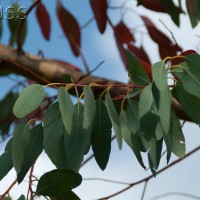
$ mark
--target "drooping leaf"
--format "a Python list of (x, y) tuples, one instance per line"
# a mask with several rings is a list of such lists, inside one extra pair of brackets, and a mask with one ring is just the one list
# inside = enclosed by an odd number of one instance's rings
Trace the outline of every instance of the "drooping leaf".
[(168, 88), (167, 77), (167, 72), (165, 64), (163, 61), (162, 61), (155, 63), (152, 67), (152, 75), (155, 83), (157, 87), (160, 91), (166, 90)]
[(23, 161), (20, 173), (17, 175), (18, 181), (18, 183), (21, 183), (29, 170), (39, 156), (42, 152), (43, 148), (43, 128), (41, 124), (37, 125), (37, 126), (30, 130), (30, 141), (28, 145), (27, 149), (24, 155), (24, 161)]
[(56, 145), (57, 142), (62, 135), (66, 132), (62, 122), (61, 115), (59, 110), (59, 106), (57, 101), (56, 103), (52, 104), (48, 109), (45, 117), (44, 124), (44, 142), (43, 140), (44, 148), (45, 152), (46, 152), (50, 151), (53, 146)]
[(129, 51), (130, 51), (137, 56), (140, 60), (144, 61), (149, 64), (151, 64), (150, 60), (144, 48), (142, 47), (144, 46), (137, 47), (133, 44), (132, 43), (128, 45), (128, 47)]
[(136, 57), (136, 56), (129, 51), (127, 51), (127, 60), (128, 64), (129, 72), (130, 77), (134, 84), (139, 85), (147, 85), (150, 81), (149, 77), (143, 68), (140, 62)]
[(163, 0), (161, 0), (161, 3), (166, 11), (171, 17), (171, 18), (177, 26), (180, 26), (180, 22), (179, 15), (180, 14), (179, 11), (180, 9), (177, 7), (175, 5), (173, 1), (174, 0), (167, 0), (169, 1)]
[(193, 54), (195, 53), (188, 55), (184, 57), (185, 60), (188, 67), (191, 71), (191, 72), (197, 76), (198, 77), (200, 77), (200, 55), (198, 54)]
[(140, 96), (139, 107), (139, 114), (141, 129), (144, 133), (144, 135), (147, 140), (151, 140), (152, 137), (155, 136), (156, 127), (159, 121), (159, 117), (158, 116), (155, 112), (154, 110), (155, 108), (155, 104), (152, 92), (152, 84), (150, 84), (144, 88)]
[(182, 106), (184, 111), (185, 111), (192, 120), (198, 124), (200, 124), (200, 120), (199, 116), (200, 110), (200, 99), (192, 95), (185, 91), (181, 83), (179, 83), (175, 88), (173, 91), (173, 93), (175, 97)]
[(182, 130), (181, 125), (179, 120), (176, 116), (174, 111), (172, 109), (171, 116), (171, 128), (168, 135), (167, 134), (167, 138), (169, 145), (170, 148), (173, 153), (180, 158), (183, 158), (185, 155), (185, 149), (186, 151), (185, 144), (185, 139)]
[(24, 160), (26, 151), (27, 151), (29, 143), (30, 143), (30, 131), (28, 125), (27, 125), (22, 122), (18, 124), (16, 124), (13, 135), (12, 144), (12, 153), (13, 165), (17, 173), (17, 174), (21, 172), (22, 167)]
[(60, 24), (65, 35), (68, 39), (72, 50), (75, 56), (77, 56), (80, 54), (81, 38), (81, 33), (79, 25), (77, 21), (71, 13), (64, 8), (61, 2), (62, 1), (57, 1), (57, 14)]
[(5, 150), (5, 151), (0, 157), (0, 181), (4, 178), (13, 167), (12, 156), (12, 139), (10, 139), (7, 144)]
[(163, 60), (166, 56), (167, 53), (167, 56), (175, 56), (177, 52), (183, 50), (177, 44), (173, 44), (173, 42), (169, 39), (167, 35), (166, 35), (158, 29), (155, 25), (150, 19), (145, 16), (141, 16), (142, 20), (143, 20), (148, 31), (149, 35), (154, 42), (158, 44), (159, 48), (160, 55)]
[(140, 128), (139, 117), (139, 103), (133, 100), (130, 100), (129, 98), (128, 102), (127, 111), (126, 110), (127, 125), (129, 129), (132, 133), (137, 133)]
[(164, 132), (163, 127), (161, 123), (161, 120), (160, 120), (157, 125), (156, 128), (155, 132), (155, 136), (156, 140), (160, 140), (165, 136), (166, 132)]
[[(25, 116), (33, 111), (39, 107), (43, 99), (43, 86), (38, 84), (33, 84), (29, 86), (25, 88), (24, 88), (19, 97), (15, 103), (13, 109), (13, 111), (16, 117), (21, 118), (25, 117)], [(33, 99), (33, 95), (34, 93), (34, 97)]]
[(9, 131), (13, 115), (13, 108), (14, 104), (16, 101), (18, 97), (18, 94), (12, 92), (8, 92), (0, 102), (0, 106), (1, 110), (0, 115), (0, 133), (2, 137), (3, 137), (10, 132)]
[(90, 4), (92, 8), (97, 24), (100, 32), (103, 33), (104, 33), (104, 32), (106, 28), (107, 18), (108, 20), (107, 11), (107, 0), (90, 0)]
[(27, 23), (25, 13), (23, 13), (21, 9), (19, 13), (20, 6), (15, 2), (16, 3), (12, 4), (12, 11), (9, 11), (8, 9), (8, 26), (11, 34), (10, 37), (9, 45), (12, 46), (16, 43), (17, 43), (17, 33), (19, 33), (15, 30), (18, 30), (18, 25), (19, 27), (20, 20), (25, 20), (24, 25), (22, 30), (21, 39), (20, 38), (22, 45), (24, 42), (26, 37), (27, 31)]
[(121, 21), (114, 27), (114, 31), (115, 39), (119, 52), (126, 68), (127, 70), (128, 64), (127, 66), (127, 61), (126, 52), (124, 48), (124, 44), (125, 45), (131, 44), (130, 43), (135, 41), (135, 39), (133, 35), (129, 29), (124, 23), (125, 22)]
[(93, 120), (95, 115), (96, 109), (95, 100), (92, 89), (90, 88), (92, 87), (86, 86), (83, 88), (84, 96), (84, 113), (83, 128), (87, 129), (92, 126)]
[(160, 123), (161, 124), (157, 125), (156, 135), (159, 136), (157, 137), (158, 139), (160, 134), (162, 134), (164, 130), (165, 135), (166, 134), (168, 133), (170, 124), (170, 118), (171, 104), (172, 100), (171, 93), (170, 89), (167, 86), (164, 90), (160, 91), (158, 89), (154, 83), (152, 86), (152, 90), (155, 102), (157, 108), (157, 112), (155, 113), (159, 116), (160, 120)]
[(64, 195), (69, 192), (74, 188), (75, 188), (81, 184), (82, 180), (82, 179), (81, 175), (71, 170), (52, 170), (52, 171), (45, 173), (40, 179), (38, 183), (36, 191), (36, 195), (54, 196), (59, 197)]
[(120, 121), (122, 134), (123, 138), (125, 141), (130, 147), (134, 153), (138, 161), (143, 168), (146, 168), (143, 162), (142, 155), (141, 157), (141, 152), (139, 151), (143, 150), (143, 146), (140, 140), (140, 137), (138, 135), (131, 133), (127, 126), (127, 121), (126, 114), (124, 110), (123, 109), (120, 113), (119, 117)]
[(118, 144), (120, 150), (122, 147), (122, 136), (120, 124), (119, 118), (118, 116), (115, 108), (110, 95), (108, 91), (105, 97), (105, 104), (107, 108), (112, 124), (114, 131), (116, 135), (116, 137)]
[[(70, 167), (68, 166), (67, 159), (65, 152), (64, 135), (58, 139), (55, 145), (53, 145), (51, 149), (47, 152), (47, 154), (52, 163), (56, 166), (57, 169), (69, 169)], [(67, 134), (66, 132), (65, 134)]]
[(150, 142), (150, 148), (148, 153), (150, 157), (154, 167), (154, 169), (157, 169), (159, 165), (161, 157), (162, 149), (162, 144), (163, 140), (162, 139), (158, 141), (154, 139), (153, 138)]
[(66, 157), (67, 155), (68, 166), (75, 171), (78, 171), (80, 167), (81, 163), (83, 159), (84, 154), (88, 147), (89, 142), (90, 144), (91, 134), (91, 129), (92, 127), (87, 128), (89, 129), (84, 129), (83, 126), (84, 106), (79, 101), (75, 107), (73, 119), (72, 130), (70, 135), (66, 134), (64, 134), (65, 151)]
[(191, 24), (193, 28), (197, 26), (199, 21), (200, 21), (200, 13), (199, 11), (200, 5), (199, 1), (193, 0), (186, 0), (186, 4), (188, 13), (190, 18)]
[(74, 106), (69, 94), (66, 88), (67, 87), (61, 86), (63, 87), (59, 87), (58, 90), (57, 96), (58, 98), (59, 108), (61, 115), (62, 121), (66, 131), (67, 131), (68, 134), (71, 134), (72, 124), (73, 116), (72, 118), (74, 111)]
[(94, 153), (95, 159), (101, 169), (103, 170), (105, 169), (108, 162), (111, 149), (111, 131), (112, 125), (106, 107), (101, 98), (99, 98), (96, 103), (96, 113), (94, 119), (92, 130), (91, 140), (92, 144), (92, 148)]
[(161, 1), (157, 1), (145, 0), (137, 0), (139, 6), (140, 5), (141, 5), (148, 9), (158, 12), (162, 12), (166, 13), (166, 11), (161, 3)]
[(51, 25), (51, 21), (50, 16), (44, 4), (42, 3), (41, 3), (37, 6), (36, 10), (36, 14), (37, 20), (39, 24), (40, 28), (45, 39), (48, 40), (50, 39)]

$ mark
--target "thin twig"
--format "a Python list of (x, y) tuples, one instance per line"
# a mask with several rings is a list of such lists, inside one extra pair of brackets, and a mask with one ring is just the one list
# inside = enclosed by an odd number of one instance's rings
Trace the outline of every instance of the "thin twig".
[(86, 23), (79, 27), (82, 29), (86, 28), (91, 22), (95, 19), (94, 16), (90, 18)]
[(172, 37), (172, 38), (177, 46), (178, 46), (178, 44), (173, 33), (164, 23), (160, 18), (159, 20), (164, 27), (169, 31)]
[[(111, 195), (107, 196), (103, 198), (98, 199), (98, 200), (107, 199), (114, 197), (128, 190), (136, 185), (137, 185), (144, 182), (148, 181), (154, 177), (154, 175), (151, 175), (143, 179), (138, 181), (131, 184), (125, 188)], [(196, 152), (200, 150), (200, 146), (198, 146), (187, 154), (186, 154), (184, 158), (179, 158), (181, 159), (176, 160), (170, 164), (163, 168), (157, 172), (157, 175), (163, 172), (171, 167), (184, 160)]]
[(41, 1), (42, 0), (36, 0), (29, 8), (26, 12), (25, 14), (26, 18), (20, 21), (19, 23), (17, 35), (17, 52), (19, 53), (23, 52), (22, 47), (22, 40), (21, 42), (22, 37), (20, 36), (22, 36), (22, 32), (26, 19), (29, 14)]
[(6, 191), (1, 195), (0, 196), (0, 200), (4, 200), (3, 199), (9, 192), (17, 182), (17, 178), (16, 178)]
[(182, 196), (197, 200), (200, 200), (200, 196), (196, 196), (191, 194), (179, 192), (171, 192), (167, 193), (160, 195), (154, 197), (148, 200), (155, 200), (169, 196)]
[(125, 185), (130, 185), (130, 183), (123, 182), (114, 180), (99, 178), (84, 178), (83, 181), (99, 181), (111, 183)]
[(141, 199), (142, 200), (144, 199), (145, 194), (148, 182), (148, 180), (146, 181), (145, 182), (142, 194)]
[(101, 61), (95, 68), (86, 74), (80, 77), (75, 83), (78, 83), (79, 82), (86, 77), (90, 75), (100, 67), (105, 61)]

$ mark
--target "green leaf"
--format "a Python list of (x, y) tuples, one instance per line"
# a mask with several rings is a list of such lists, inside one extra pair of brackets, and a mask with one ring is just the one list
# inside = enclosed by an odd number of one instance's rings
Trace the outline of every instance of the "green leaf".
[(43, 86), (38, 84), (33, 84), (29, 86), (25, 88), (24, 88), (16, 102), (13, 108), (13, 111), (15, 115), (17, 118), (21, 118), (25, 117), (25, 116), (33, 111), (39, 107), (43, 99)]
[(140, 96), (139, 107), (139, 114), (141, 129), (142, 130), (144, 135), (147, 140), (151, 140), (151, 139), (154, 135), (155, 137), (156, 127), (159, 121), (159, 117), (155, 113), (155, 104), (152, 92), (152, 84), (150, 84), (144, 88)]
[(127, 125), (129, 129), (132, 133), (136, 133), (138, 132), (140, 128), (139, 117), (139, 103), (133, 100), (130, 100), (129, 98), (128, 103), (126, 115), (127, 121)]
[[(153, 83), (152, 90), (153, 94), (157, 110), (156, 114), (159, 116), (160, 120), (160, 125), (163, 127), (159, 127), (159, 125), (157, 125), (157, 128), (160, 129), (162, 128), (165, 134), (167, 134), (169, 130), (170, 122), (170, 118), (171, 104), (172, 100), (170, 88), (169, 90), (168, 86), (165, 90), (159, 91), (155, 85)], [(161, 133), (163, 131), (159, 130), (158, 131), (157, 133)]]
[(23, 195), (22, 195), (16, 200), (26, 200), (25, 196)]
[(63, 77), (65, 82), (69, 84), (72, 83), (73, 83), (72, 78), (70, 75), (66, 74), (64, 74)]
[(165, 64), (163, 61), (162, 61), (155, 63), (152, 67), (152, 75), (155, 83), (157, 87), (160, 91), (166, 90), (168, 88), (167, 79), (167, 72)]
[(49, 107), (45, 117), (44, 124), (44, 146), (45, 152), (46, 152), (50, 151), (52, 147), (56, 144), (59, 138), (66, 132), (62, 122), (61, 115), (59, 109), (58, 101)]
[(8, 135), (10, 127), (11, 124), (9, 119), (13, 116), (13, 111), (12, 113), (13, 107), (13, 106), (18, 97), (18, 94), (11, 92), (9, 92), (9, 94), (8, 92), (0, 102), (0, 106), (1, 110), (0, 115), (0, 122), (1, 120), (0, 127), (0, 131), (3, 138), (7, 133)]
[(15, 169), (18, 175), (21, 171), (22, 165), (24, 161), (25, 154), (28, 148), (28, 146), (30, 142), (30, 131), (28, 125), (27, 125), (23, 123), (18, 123), (20, 124), (16, 124), (13, 136), (12, 145), (12, 154), (13, 164)]
[(96, 113), (94, 119), (92, 130), (91, 140), (92, 144), (92, 147), (96, 161), (101, 169), (103, 170), (105, 169), (108, 162), (111, 149), (111, 131), (112, 125), (109, 117), (108, 112), (105, 105), (100, 97), (97, 101), (96, 104)]
[(88, 147), (89, 142), (90, 144), (91, 134), (91, 129), (92, 127), (88, 129), (84, 129), (83, 127), (83, 123), (84, 107), (79, 101), (77, 105), (75, 105), (75, 109), (74, 113), (73, 120), (72, 130), (70, 135), (66, 134), (64, 134), (65, 151), (68, 161), (68, 163), (69, 167), (75, 171), (78, 171), (80, 167), (85, 152)]
[(192, 72), (194, 74), (198, 77), (200, 77), (200, 65), (199, 67), (200, 63), (200, 55), (198, 54), (191, 54), (184, 57), (184, 58), (186, 62), (187, 65)]
[(161, 157), (162, 149), (162, 144), (163, 140), (162, 139), (158, 141), (154, 139), (152, 139), (149, 143), (149, 151), (148, 153), (150, 157), (154, 167), (154, 169), (157, 169), (159, 165)]
[(107, 108), (112, 124), (114, 131), (116, 135), (116, 137), (118, 144), (120, 150), (122, 147), (122, 136), (120, 124), (119, 118), (118, 116), (115, 108), (109, 93), (108, 91), (105, 97), (105, 104)]
[[(68, 166), (67, 159), (65, 152), (64, 135), (63, 136), (59, 138), (55, 145), (53, 145), (51, 149), (47, 152), (47, 154), (51, 161), (56, 167), (58, 169), (69, 169), (70, 167)], [(67, 134), (66, 132), (65, 134)]]
[(121, 112), (119, 116), (122, 132), (123, 139), (124, 139), (127, 144), (128, 144), (134, 153), (138, 161), (143, 168), (146, 168), (143, 162), (143, 161), (140, 151), (143, 150), (143, 146), (138, 135), (134, 134), (131, 133), (127, 126), (127, 122), (126, 113), (124, 110), (121, 110)]
[(140, 88), (134, 88), (132, 92), (126, 97), (129, 99), (135, 97), (138, 95), (140, 95), (138, 94), (142, 91), (141, 90)]
[[(17, 43), (17, 32), (20, 21), (21, 20), (25, 20), (24, 25), (22, 30), (21, 39), (22, 45), (24, 42), (26, 37), (27, 31), (27, 20), (22, 18), (25, 18), (25, 14), (24, 13), (22, 17), (22, 11), (19, 12), (20, 5), (19, 7), (18, 3), (15, 3), (11, 6), (15, 9), (12, 9), (12, 12), (8, 12), (8, 26), (11, 34), (10, 36), (10, 40), (9, 45), (12, 46), (16, 43)], [(20, 13), (21, 15), (21, 16), (19, 15)]]
[(174, 154), (180, 158), (183, 158), (185, 155), (185, 150), (186, 152), (185, 145), (185, 139), (182, 130), (181, 125), (179, 120), (176, 116), (175, 112), (173, 110), (171, 113), (171, 128), (167, 137), (169, 144), (171, 148), (171, 150)]
[(82, 182), (82, 178), (80, 174), (73, 172), (75, 171), (69, 170), (52, 170), (52, 171), (45, 173), (40, 179), (38, 183), (36, 191), (36, 195), (52, 196), (59, 197), (64, 195), (70, 191), (74, 188), (78, 187), (81, 183)]
[(191, 24), (193, 28), (197, 26), (197, 25), (200, 20), (200, 14), (199, 9), (200, 11), (200, 5), (199, 1), (195, 0), (187, 0), (186, 3), (188, 13), (190, 18)]
[(72, 133), (71, 132), (72, 126), (72, 122), (73, 118), (72, 118), (74, 111), (74, 106), (72, 101), (66, 88), (66, 87), (63, 86), (58, 88), (58, 97), (59, 107), (63, 124), (68, 134)]
[(83, 88), (84, 96), (84, 115), (83, 126), (86, 130), (87, 129), (91, 126), (92, 126), (93, 120), (95, 115), (96, 109), (95, 101), (92, 89), (90, 88), (92, 87), (86, 86)]
[(200, 99), (186, 92), (183, 87), (181, 83), (178, 83), (176, 87), (173, 89), (173, 93), (175, 97), (182, 106), (184, 110), (192, 120), (198, 124), (200, 124), (200, 119), (199, 115), (200, 111)]
[(180, 66), (182, 70), (182, 71), (177, 72), (177, 70), (174, 72), (175, 76), (179, 78), (181, 81), (185, 90), (189, 93), (200, 98), (199, 88), (200, 86), (200, 78), (196, 75), (198, 74), (198, 70), (194, 70), (192, 71), (189, 67), (185, 61), (183, 64), (182, 62)]
[(18, 183), (21, 183), (23, 180), (25, 176), (33, 164), (34, 164), (36, 160), (42, 152), (43, 148), (43, 128), (41, 124), (39, 124), (30, 130), (30, 141), (28, 145), (28, 147), (24, 155), (24, 161), (23, 161), (20, 173), (17, 175), (18, 181)]
[(55, 197), (50, 199), (55, 200), (82, 200), (73, 192), (71, 191), (69, 192), (64, 195), (60, 197), (59, 198), (59, 199)]
[(12, 156), (12, 139), (10, 139), (6, 146), (5, 151), (0, 157), (0, 181), (4, 178), (13, 167)]
[(133, 83), (137, 85), (146, 85), (150, 83), (150, 81), (149, 77), (143, 68), (142, 65), (136, 56), (129, 51), (127, 51), (127, 55), (126, 53), (127, 59), (129, 70), (129, 75)]
[(180, 26), (180, 21), (179, 16), (180, 12), (179, 14), (179, 8), (175, 6), (174, 2), (170, 0), (171, 1), (161, 0), (161, 3), (163, 7), (166, 11), (171, 17), (171, 18), (177, 26)]
[(162, 139), (165, 135), (165, 133), (162, 126), (161, 122), (159, 121), (156, 127), (155, 133), (155, 137), (157, 141), (158, 140)]

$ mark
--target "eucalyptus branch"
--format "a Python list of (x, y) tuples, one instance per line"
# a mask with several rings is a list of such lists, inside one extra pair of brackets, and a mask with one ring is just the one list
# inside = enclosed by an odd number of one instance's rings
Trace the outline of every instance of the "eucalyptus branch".
[(99, 181), (111, 183), (123, 185), (130, 185), (130, 183), (123, 182), (114, 180), (107, 179), (101, 178), (97, 178), (93, 177), (95, 178), (84, 178), (83, 181)]
[[(112, 198), (126, 191), (135, 186), (140, 184), (141, 183), (146, 182), (150, 180), (155, 176), (153, 175), (151, 175), (147, 177), (136, 182), (131, 183), (130, 185), (119, 191), (115, 193), (105, 197), (98, 199), (99, 200)], [(193, 154), (200, 150), (200, 146), (197, 147), (185, 155), (185, 157), (183, 158), (178, 159), (173, 162), (165, 167), (161, 169), (157, 172), (157, 176), (158, 175), (163, 172), (180, 162), (184, 160)]]
[(1, 195), (0, 196), (0, 200), (3, 200), (6, 195), (7, 195), (17, 182), (17, 178), (16, 178), (6, 191)]

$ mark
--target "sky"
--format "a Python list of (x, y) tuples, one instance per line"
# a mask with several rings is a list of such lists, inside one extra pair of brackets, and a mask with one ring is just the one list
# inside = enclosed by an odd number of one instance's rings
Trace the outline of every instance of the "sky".
[[(101, 61), (105, 61), (103, 64), (94, 74), (100, 76), (110, 78), (124, 82), (128, 80), (127, 73), (124, 68), (114, 41), (113, 33), (108, 25), (104, 36), (99, 33), (95, 22), (93, 20), (82, 32), (82, 49), (91, 69), (97, 66)], [(193, 155), (184, 161), (169, 169), (165, 172), (159, 175), (148, 183), (144, 199), (149, 200), (158, 195), (173, 192), (183, 192), (195, 195), (200, 196), (199, 190), (200, 164), (199, 160), (200, 152)], [(37, 54), (38, 50), (42, 50), (46, 58), (52, 58), (61, 59), (72, 63), (84, 70), (83, 64), (80, 58), (75, 58), (72, 53), (68, 44), (59, 26), (55, 13), (55, 1), (44, 0), (52, 19), (52, 29), (50, 42), (46, 42), (43, 38), (38, 25), (35, 19), (35, 11), (28, 16), (28, 35), (23, 48), (30, 53)], [(99, 168), (94, 159), (79, 171), (84, 178), (89, 178), (96, 177), (109, 179), (126, 182), (135, 182), (151, 174), (149, 171), (145, 171), (141, 168), (130, 149), (124, 142), (122, 151), (118, 150), (116, 140), (112, 144), (112, 150), (110, 159), (106, 170), (102, 172)], [(158, 27), (170, 37), (170, 33), (166, 29), (159, 21), (160, 18), (173, 33), (177, 41), (185, 50), (190, 49), (194, 49), (198, 50), (200, 39), (195, 35), (199, 35), (200, 26), (192, 30), (188, 17), (182, 15), (180, 30), (175, 26), (167, 15), (163, 14), (157, 15), (156, 13), (140, 8), (135, 8), (135, 0), (130, 0), (126, 5), (132, 8), (134, 12), (128, 11), (124, 19), (129, 27), (140, 27), (141, 31), (146, 32), (140, 19), (135, 13), (135, 11), (149, 16)], [(125, 186), (97, 181), (88, 181), (84, 180), (80, 187), (74, 190), (82, 200), (92, 200), (109, 195), (123, 188)], [(89, 4), (89, 0), (84, 2), (81, 0), (63, 1), (65, 6), (73, 13), (78, 20), (80, 25), (85, 24), (93, 15)], [(199, 145), (200, 137), (199, 127), (196, 124), (186, 123), (184, 130), (187, 148), (187, 152)], [(143, 44), (146, 50), (149, 54), (152, 62), (156, 62), (160, 59), (157, 52), (157, 48), (145, 33), (141, 42), (141, 35), (136, 31), (135, 35), (139, 42)], [(45, 154), (46, 153), (42, 153), (35, 166), (34, 174), (38, 177), (47, 171), (55, 168)], [(144, 184), (141, 184), (120, 195), (113, 198), (115, 200), (128, 199), (140, 200)], [(9, 79), (0, 77), (0, 99), (10, 89), (15, 82)], [(27, 177), (24, 183), (15, 186), (11, 192), (11, 196), (16, 199), (27, 190)], [(13, 169), (7, 177), (0, 182), (0, 194), (6, 190), (11, 182), (15, 177), (15, 173)], [(3, 19), (4, 28), (1, 43), (8, 44), (9, 34), (7, 26), (7, 21)], [(112, 19), (114, 24), (120, 20), (120, 12), (116, 10), (110, 10), (109, 15)], [(187, 197), (179, 196), (166, 196), (163, 200), (187, 200)], [(1, 0), (0, 4), (4, 9), (12, 4), (13, 0)], [(20, 0), (19, 3), (24, 6), (30, 6), (31, 0)], [(124, 0), (111, 0), (113, 6), (122, 4)], [(160, 168), (166, 165), (166, 160), (163, 156)], [(0, 151), (3, 152), (6, 142), (0, 144)], [(52, 89), (49, 94), (56, 93)], [(172, 160), (176, 159), (175, 155)]]

